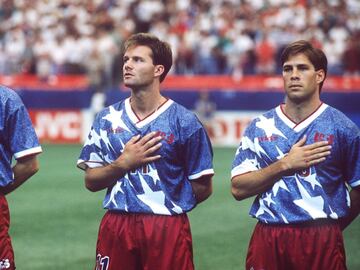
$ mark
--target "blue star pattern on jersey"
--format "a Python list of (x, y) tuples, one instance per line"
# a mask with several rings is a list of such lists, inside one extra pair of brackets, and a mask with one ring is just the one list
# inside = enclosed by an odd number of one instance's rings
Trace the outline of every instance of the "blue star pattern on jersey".
[(346, 215), (349, 211), (350, 199), (346, 183), (353, 187), (360, 185), (360, 132), (358, 127), (342, 113), (326, 104), (322, 104), (315, 112), (302, 122), (297, 124), (291, 121), (282, 110), (281, 105), (255, 119), (247, 128), (236, 152), (232, 167), (231, 177), (264, 168), (282, 158), (290, 151), (291, 147), (305, 135), (307, 135), (306, 144), (311, 144), (317, 141), (328, 140), (332, 146), (331, 154), (325, 161), (304, 171), (298, 172), (293, 175), (285, 176), (278, 180), (270, 189), (256, 197), (250, 211), (250, 215), (265, 223), (278, 224), (294, 223), (323, 218), (337, 219)]
[(157, 153), (161, 155), (161, 159), (130, 172), (116, 182), (114, 186), (108, 189), (102, 205), (107, 209), (127, 212), (172, 215), (183, 213), (191, 210), (196, 204), (190, 181), (195, 180), (204, 175), (213, 174), (211, 143), (203, 127), (194, 114), (172, 100), (167, 100), (157, 111), (140, 121), (131, 108), (130, 99), (128, 98), (123, 101), (110, 106), (97, 115), (79, 158), (78, 165), (82, 169), (99, 167), (109, 164), (119, 157), (123, 151), (126, 143), (135, 135), (143, 136), (153, 131), (157, 132), (163, 138), (161, 147)]
[(1, 104), (0, 109), (0, 142), (1, 140), (0, 149), (0, 186), (5, 186), (14, 181), (13, 177), (13, 173), (11, 165), (13, 156), (16, 160), (17, 159), (30, 155), (42, 152), (42, 150), (27, 111), (19, 96), (12, 90), (4, 86), (0, 86), (0, 100)]

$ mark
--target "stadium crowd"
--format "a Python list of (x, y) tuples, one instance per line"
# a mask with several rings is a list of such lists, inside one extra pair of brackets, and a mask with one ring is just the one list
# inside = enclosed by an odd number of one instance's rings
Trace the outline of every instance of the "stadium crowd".
[(273, 74), (279, 72), (280, 67), (276, 65), (279, 53), (287, 43), (299, 39), (310, 40), (323, 49), (328, 56), (330, 74), (341, 75), (360, 76), (360, 2), (356, 0), (331, 0), (327, 1), (313, 0), (32, 0), (0, 0), (0, 74), (9, 74), (24, 73), (36, 74), (45, 79), (50, 75), (65, 74), (87, 74), (93, 85), (114, 85), (121, 80), (121, 66), (120, 45), (131, 34), (137, 32), (150, 32), (171, 43), (174, 53), (174, 66), (171, 72), (177, 74), (230, 74), (234, 76), (240, 76), (248, 74)]

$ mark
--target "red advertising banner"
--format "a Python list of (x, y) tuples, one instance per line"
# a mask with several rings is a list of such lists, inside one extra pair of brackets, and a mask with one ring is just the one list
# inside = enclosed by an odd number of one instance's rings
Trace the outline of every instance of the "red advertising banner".
[(82, 143), (83, 131), (84, 127), (83, 114), (81, 110), (30, 110), (29, 113), (37, 134), (41, 143)]
[[(220, 75), (216, 76), (210, 75), (212, 76), (168, 76), (162, 85), (163, 89), (180, 89), (184, 91), (196, 89), (200, 91), (207, 91), (210, 89), (218, 89), (224, 91), (231, 91), (238, 90), (250, 92), (258, 91), (273, 92), (283, 91), (283, 81), (281, 76), (260, 76), (262, 75), (245, 76), (238, 78), (231, 76)], [(335, 92), (360, 92), (360, 76), (354, 77), (328, 76), (324, 84), (324, 91)]]
[[(225, 75), (191, 76), (169, 75), (162, 85), (162, 89), (180, 89), (184, 91), (190, 91), (196, 89), (200, 90), (218, 89), (225, 91), (232, 91), (237, 90), (253, 92), (254, 91), (283, 91), (283, 82), (281, 76), (265, 76), (257, 75), (245, 76), (237, 78), (232, 76)], [(22, 88), (28, 90), (34, 89), (48, 91), (54, 90), (69, 91), (83, 91), (88, 88), (89, 82), (87, 76), (77, 75), (65, 75), (51, 76), (46, 80), (42, 80), (38, 77), (34, 75), (21, 74), (9, 76), (0, 75), (0, 84), (8, 86), (12, 88)], [(324, 84), (325, 91), (336, 92), (360, 92), (360, 76), (355, 77), (337, 76), (328, 76)]]

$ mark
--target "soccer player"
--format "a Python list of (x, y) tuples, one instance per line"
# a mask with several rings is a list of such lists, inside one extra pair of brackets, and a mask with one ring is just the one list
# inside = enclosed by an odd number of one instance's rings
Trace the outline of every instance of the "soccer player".
[(282, 73), (286, 97), (284, 103), (255, 119), (247, 128), (236, 153), (231, 172), (232, 182), (232, 193), (236, 200), (240, 200), (256, 195), (249, 214), (259, 220), (250, 241), (246, 262), (246, 269), (277, 269), (302, 269), (326, 270), (346, 269), (345, 254), (342, 231), (360, 212), (360, 132), (358, 127), (341, 112), (321, 101), (320, 94), (327, 72), (327, 59), (323, 52), (305, 41), (297, 41), (287, 46), (282, 53), (281, 60), (283, 69)]
[[(14, 254), (9, 233), (10, 218), (8, 204), (5, 196), (17, 188), (38, 171), (39, 165), (38, 166), (37, 156), (42, 150), (37, 138), (27, 111), (19, 96), (12, 90), (4, 86), (0, 86), (0, 154), (0, 246), (0, 269), (4, 269), (11, 270), (15, 269)], [(12, 160), (14, 157), (16, 161), (12, 167)]]
[(209, 197), (212, 191), (212, 177), (214, 173), (212, 165), (212, 150), (210, 141), (204, 128), (194, 114), (172, 100), (165, 97), (160, 93), (160, 84), (172, 66), (172, 53), (169, 45), (150, 34), (140, 33), (132, 36), (125, 42), (123, 73), (124, 84), (131, 89), (130, 97), (106, 108), (97, 115), (79, 158), (78, 166), (85, 170), (85, 185), (91, 191), (107, 190), (103, 204), (104, 208), (108, 209), (101, 222), (98, 237), (96, 252), (96, 270), (123, 270), (142, 269), (157, 270), (190, 270), (194, 268), (193, 264), (192, 241), (187, 212)]

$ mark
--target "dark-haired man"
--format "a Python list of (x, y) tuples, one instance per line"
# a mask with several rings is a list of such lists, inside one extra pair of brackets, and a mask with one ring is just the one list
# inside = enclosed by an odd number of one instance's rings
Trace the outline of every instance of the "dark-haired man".
[(297, 41), (287, 46), (284, 50), (281, 58), (283, 70), (283, 78), (286, 98), (284, 103), (255, 119), (246, 130), (234, 159), (232, 169), (232, 194), (238, 201), (256, 195), (250, 214), (258, 220), (249, 245), (245, 269), (265, 269), (269, 270), (302, 269), (346, 269), (345, 252), (342, 231), (360, 212), (360, 129), (342, 113), (321, 101), (320, 94), (327, 72), (327, 60), (324, 53), (305, 41)]

